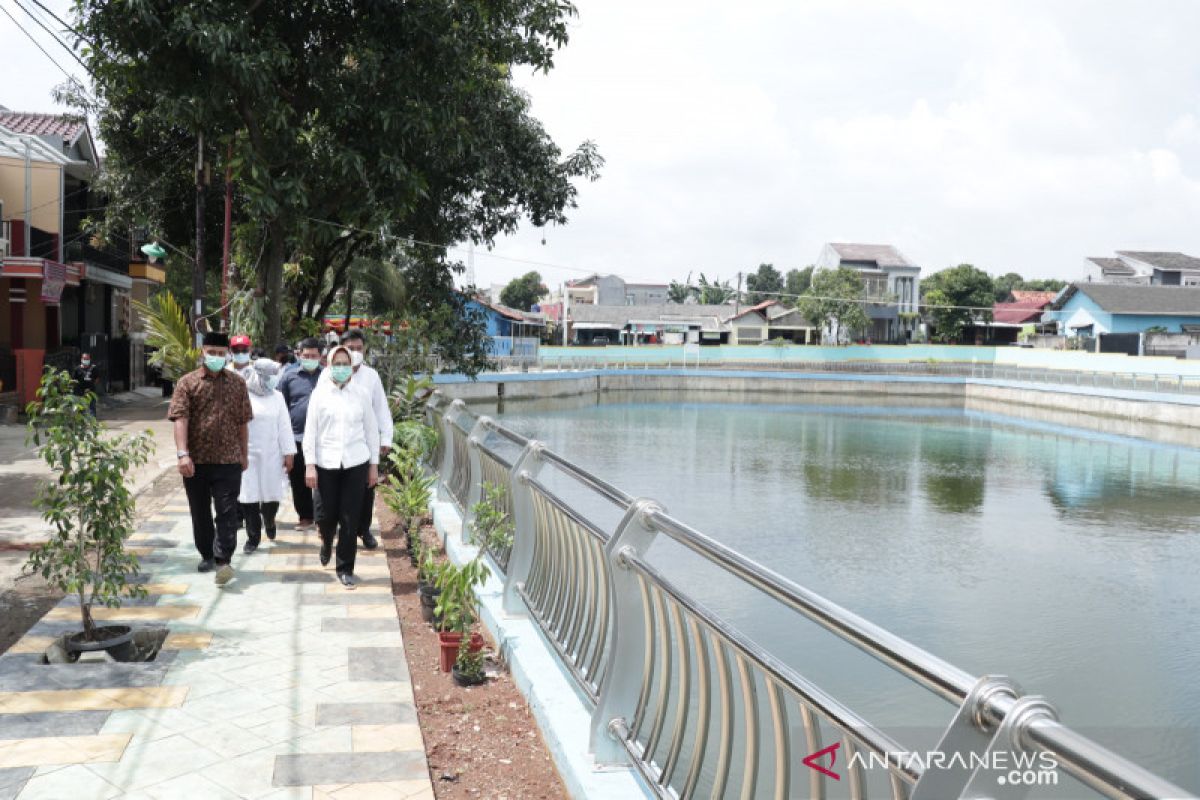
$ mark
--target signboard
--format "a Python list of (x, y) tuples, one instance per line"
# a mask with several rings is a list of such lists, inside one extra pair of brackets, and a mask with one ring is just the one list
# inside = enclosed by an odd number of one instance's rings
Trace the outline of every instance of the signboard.
[(63, 264), (46, 260), (43, 264), (43, 270), (41, 294), (41, 301), (45, 304), (59, 304), (67, 277), (67, 267)]

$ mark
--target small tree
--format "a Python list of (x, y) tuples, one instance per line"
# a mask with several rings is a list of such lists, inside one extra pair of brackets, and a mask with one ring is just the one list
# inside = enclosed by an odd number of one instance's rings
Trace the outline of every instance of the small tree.
[(126, 483), (127, 471), (148, 461), (153, 445), (148, 432), (130, 436), (104, 436), (102, 426), (86, 411), (93, 396), (79, 397), (72, 393), (72, 380), (66, 372), (47, 368), (37, 395), (39, 400), (27, 406), (29, 439), (58, 478), (41, 489), (35, 503), (53, 529), (49, 540), (31, 552), (24, 570), (41, 575), (53, 587), (78, 597), (85, 640), (97, 641), (97, 631), (90, 611), (95, 604), (119, 608), (123, 597), (145, 597), (145, 588), (128, 580), (139, 571), (137, 558), (124, 550), (124, 542), (134, 528), (135, 500)]
[(784, 277), (772, 264), (764, 263), (759, 265), (756, 272), (747, 275), (748, 303), (757, 304), (772, 299), (778, 299), (779, 294), (784, 290)]
[(841, 332), (862, 331), (869, 323), (863, 300), (863, 279), (855, 270), (845, 267), (834, 270), (821, 270), (814, 273), (809, 288), (797, 305), (801, 313), (821, 329), (830, 331), (832, 343), (839, 344)]

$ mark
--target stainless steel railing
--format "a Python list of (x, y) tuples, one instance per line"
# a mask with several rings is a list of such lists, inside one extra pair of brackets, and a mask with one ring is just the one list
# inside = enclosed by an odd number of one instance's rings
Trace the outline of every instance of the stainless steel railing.
[[(1052, 705), (999, 675), (978, 678), (736, 552), (673, 517), (651, 500), (634, 498), (553, 451), (485, 417), (473, 417), (461, 401), (454, 401), (439, 422), (448, 441), (469, 428), (463, 448), (448, 447), (441, 467), (442, 482), (465, 492), (459, 504), (471, 508), (485, 480), (502, 486), (511, 499), (516, 533), (503, 572), (505, 611), (529, 615), (575, 681), (582, 699), (592, 710), (591, 748), (597, 763), (632, 764), (659, 798), (824, 796), (830, 777), (801, 764), (807, 754), (837, 750), (850, 797), (866, 797), (869, 787), (898, 799), (924, 800), (1009, 795), (982, 764), (994, 753), (1049, 754), (1063, 771), (1102, 796), (1117, 798), (1187, 797), (1192, 795), (1061, 724)], [(937, 751), (964, 754), (964, 767), (930, 768), (886, 733), (763, 648), (651, 563), (647, 555), (661, 536), (672, 540), (740, 582), (863, 651), (955, 708)], [(589, 518), (551, 486), (551, 471), (624, 517), (611, 532)], [(434, 398), (432, 408), (445, 408), (444, 399)]]

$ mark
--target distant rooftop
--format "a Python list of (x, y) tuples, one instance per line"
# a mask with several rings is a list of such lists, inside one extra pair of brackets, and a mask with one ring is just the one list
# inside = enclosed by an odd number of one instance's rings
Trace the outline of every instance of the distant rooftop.
[(1077, 292), (1088, 296), (1103, 310), (1110, 313), (1158, 315), (1183, 315), (1200, 316), (1200, 288), (1099, 283), (1073, 283), (1062, 295), (1054, 307), (1060, 308)]
[(1200, 258), (1193, 257), (1180, 252), (1168, 251), (1117, 251), (1118, 255), (1137, 260), (1160, 269), (1175, 270), (1191, 270), (1200, 271)]
[(66, 115), (37, 112), (23, 112), (13, 111), (0, 107), (0, 124), (15, 133), (43, 136), (52, 135), (60, 136), (69, 143), (73, 143), (88, 127), (82, 118)]
[(1104, 275), (1116, 275), (1133, 276), (1136, 271), (1120, 258), (1094, 257), (1089, 257), (1087, 260), (1099, 267)]
[(903, 256), (894, 246), (888, 245), (845, 243), (830, 243), (829, 245), (838, 255), (842, 261), (857, 262), (874, 262), (880, 267), (917, 267)]

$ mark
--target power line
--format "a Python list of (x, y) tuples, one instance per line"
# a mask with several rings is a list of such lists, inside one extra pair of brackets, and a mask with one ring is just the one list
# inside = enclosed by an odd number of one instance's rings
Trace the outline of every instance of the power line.
[(66, 22), (39, 0), (29, 0), (51, 18), (65, 29), (73, 33), (81, 39), (89, 42), (94, 45), (94, 41), (77, 29)]
[[(413, 245), (444, 250), (465, 250), (461, 245), (440, 245), (403, 236), (364, 229), (329, 220), (307, 217), (309, 221), (350, 231), (379, 236)], [(845, 298), (781, 292), (763, 292), (775, 298), (803, 298), (881, 306), (900, 306), (901, 302), (897, 300), (862, 298)], [(596, 270), (586, 269), (563, 264), (530, 260), (498, 255), (488, 252), (479, 254), (494, 259), (550, 268), (583, 273), (589, 275), (596, 274)], [(955, 309), (977, 311), (993, 311), (993, 306), (976, 306), (933, 304), (917, 302), (915, 307), (926, 309)], [(610, 273), (636, 283), (645, 279), (614, 273)], [(703, 287), (690, 284), (682, 284), (694, 292), (700, 291)], [(729, 292), (735, 292), (730, 286)]]
[(73, 48), (59, 38), (57, 34), (53, 31), (38, 17), (31, 11), (21, 4), (20, 0), (12, 0), (13, 3), (49, 35), (50, 35), (54, 42), (58, 44), (71, 55), (71, 56), (85, 71), (88, 75), (94, 79), (94, 76), (87, 64), (83, 62)]
[(49, 53), (21, 24), (3, 5), (0, 5), (0, 12), (3, 12), (24, 35), (70, 80), (78, 80), (70, 73), (56, 60)]

